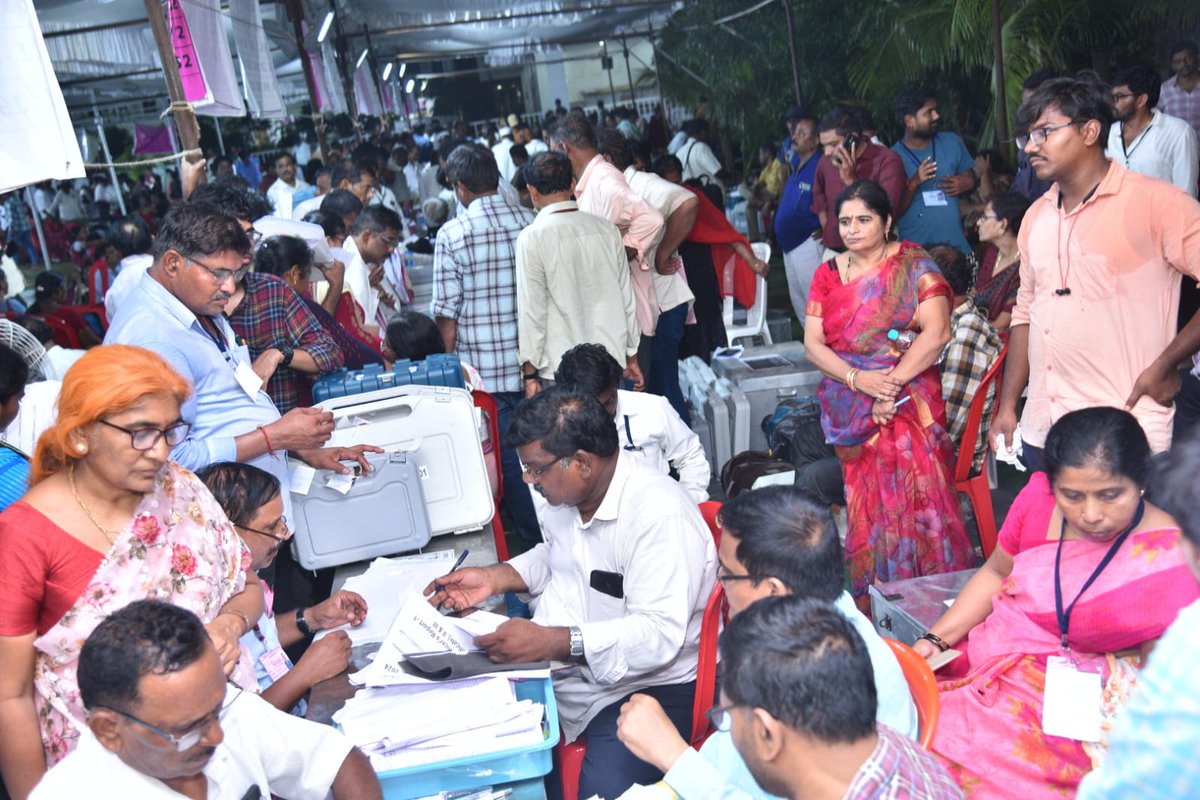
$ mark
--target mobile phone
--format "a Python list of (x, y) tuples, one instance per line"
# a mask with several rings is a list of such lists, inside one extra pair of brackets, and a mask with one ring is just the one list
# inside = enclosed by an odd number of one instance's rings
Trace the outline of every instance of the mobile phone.
[(853, 153), (853, 149), (860, 143), (860, 138), (852, 133), (846, 135), (843, 140), (843, 146), (849, 153)]

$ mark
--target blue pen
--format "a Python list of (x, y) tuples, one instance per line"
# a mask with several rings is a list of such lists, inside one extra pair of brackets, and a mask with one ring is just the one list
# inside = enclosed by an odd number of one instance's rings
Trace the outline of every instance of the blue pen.
[(896, 401), (893, 406), (893, 409), (897, 408), (912, 399), (911, 395), (902, 398)]
[[(471, 551), (465, 547), (464, 549), (454, 564), (451, 570), (446, 574), (451, 574), (461, 567)], [(436, 592), (440, 592), (444, 590), (443, 585), (437, 583), (435, 590)]]

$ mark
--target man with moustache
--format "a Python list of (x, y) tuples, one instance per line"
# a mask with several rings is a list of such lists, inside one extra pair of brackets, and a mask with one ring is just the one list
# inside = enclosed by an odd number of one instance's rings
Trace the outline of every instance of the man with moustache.
[(940, 130), (941, 122), (937, 101), (931, 91), (923, 88), (903, 90), (896, 99), (896, 117), (906, 133), (891, 149), (899, 155), (908, 178), (901, 201), (896, 211), (899, 216), (898, 227), (901, 238), (926, 246), (932, 243), (948, 243), (967, 254), (972, 253), (964, 235), (958, 198), (974, 190), (977, 180), (974, 170), (974, 159), (958, 134)]
[(555, 660), (576, 662), (578, 670), (555, 672), (554, 687), (566, 742), (586, 734), (587, 750), (579, 776), (579, 797), (617, 798), (634, 783), (651, 784), (663, 777), (660, 769), (639, 759), (617, 738), (616, 723), (621, 705), (635, 691), (657, 699), (677, 732), (690, 727), (695, 688), (698, 643), (704, 607), (715, 583), (716, 554), (712, 539), (695, 503), (674, 479), (621, 448), (612, 417), (594, 397), (557, 385), (520, 404), (513, 416), (507, 442), (517, 450), (526, 479), (549, 503), (538, 515), (546, 541), (521, 555), (488, 568), (464, 568), (437, 579), (425, 589), (434, 604), (462, 611), (497, 593), (531, 593), (532, 620), (512, 619), (475, 641), (495, 663)]
[(82, 701), (89, 714), (88, 727), (74, 752), (49, 771), (30, 796), (34, 800), (69, 797), (117, 797), (135, 800), (184, 797), (208, 800), (285, 797), (295, 800), (316, 800), (327, 797), (369, 800), (382, 797), (379, 782), (367, 758), (335, 729), (276, 710), (260, 697), (226, 683), (216, 652), (196, 614), (163, 602), (144, 599), (115, 612), (91, 633), (80, 652), (78, 676)]

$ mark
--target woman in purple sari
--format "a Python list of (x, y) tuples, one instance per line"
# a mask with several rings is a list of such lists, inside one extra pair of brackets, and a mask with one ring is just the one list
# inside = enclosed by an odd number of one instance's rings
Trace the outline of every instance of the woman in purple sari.
[[(1067, 413), (1051, 428), (1045, 444), (1046, 473), (1035, 473), (1010, 510), (994, 552), (964, 588), (954, 605), (914, 647), (926, 657), (952, 645), (965, 653), (946, 670), (961, 676), (941, 682), (941, 713), (933, 749), (943, 757), (967, 793), (977, 797), (1069, 797), (1103, 749), (1092, 742), (1102, 739), (1100, 725), (1082, 741), (1062, 734), (1071, 733), (1043, 721), (1048, 671), (1053, 668), (1057, 681), (1064, 663), (1080, 673), (1091, 673), (1096, 703), (1112, 712), (1158, 636), (1199, 593), (1181, 554), (1179, 527), (1167, 513), (1144, 501), (1142, 495), (1150, 467), (1150, 447), (1134, 416), (1122, 410), (1102, 406)], [(1066, 715), (1077, 720), (1097, 711), (1096, 705), (1082, 703)], [(1055, 702), (1066, 695), (1051, 688)]]

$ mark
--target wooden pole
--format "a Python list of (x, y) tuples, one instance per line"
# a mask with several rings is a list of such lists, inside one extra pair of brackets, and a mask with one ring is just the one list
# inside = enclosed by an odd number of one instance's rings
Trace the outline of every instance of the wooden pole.
[(44, 263), (44, 270), (48, 272), (51, 268), (51, 259), (47, 242), (42, 224), (41, 215), (35, 201), (34, 187), (31, 185), (25, 187), (25, 193), (26, 201), (32, 213), (32, 217), (40, 248)]
[(1002, 37), (1002, 24), (1000, 14), (999, 0), (991, 0), (993, 42), (996, 101), (996, 127), (998, 140), (1002, 147), (1009, 138), (1009, 133)]
[(159, 0), (144, 0), (152, 32), (156, 43), (169, 96), (172, 106), (176, 107), (174, 114), (181, 141), (181, 145), (184, 150), (200, 149), (199, 128), (194, 110), (190, 106), (176, 105), (187, 103), (163, 8)]
[(791, 69), (793, 81), (794, 95), (796, 106), (803, 107), (795, 39), (794, 22), (791, 4), (791, 0), (781, 0), (783, 7), (785, 18)]
[(324, 120), (318, 107), (316, 87), (312, 69), (312, 63), (307, 50), (304, 46), (303, 24), (305, 19), (303, 4), (298, 0), (287, 0), (287, 13), (293, 24), (293, 28), (298, 48), (311, 108), (318, 141), (318, 147), (324, 160), (327, 152), (325, 140)]

